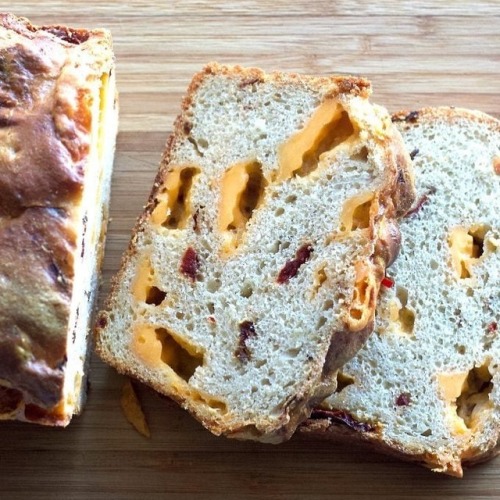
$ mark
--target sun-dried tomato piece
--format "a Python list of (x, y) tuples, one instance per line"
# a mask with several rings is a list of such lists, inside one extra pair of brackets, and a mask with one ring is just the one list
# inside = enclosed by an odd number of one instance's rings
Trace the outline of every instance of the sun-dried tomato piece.
[(256, 337), (257, 334), (255, 330), (254, 323), (248, 320), (242, 322), (239, 326), (240, 333), (239, 336), (239, 341), (237, 349), (235, 353), (236, 356), (240, 361), (245, 362), (249, 360), (251, 356), (251, 353), (246, 343), (249, 339)]
[(411, 402), (411, 396), (409, 393), (405, 392), (403, 393), (402, 393), (397, 397), (395, 402), (396, 406), (408, 406)]
[(196, 251), (192, 247), (188, 247), (185, 252), (181, 260), (180, 271), (194, 282), (199, 268), (199, 260)]
[(304, 244), (306, 245), (301, 246), (296, 253), (295, 258), (287, 262), (280, 272), (277, 278), (277, 282), (280, 284), (283, 284), (287, 282), (296, 275), (300, 267), (308, 260), (309, 260), (310, 256), (313, 251), (313, 247), (309, 244)]
[(429, 200), (429, 196), (435, 194), (436, 190), (436, 188), (432, 187), (428, 190), (428, 192), (422, 195), (417, 202), (415, 206), (406, 213), (405, 217), (408, 218), (414, 215), (416, 215)]
[(339, 410), (327, 410), (317, 409), (312, 412), (311, 417), (313, 419), (328, 419), (330, 422), (344, 425), (348, 427), (353, 430), (360, 432), (372, 432), (376, 431), (376, 427), (371, 424), (363, 422), (356, 420), (352, 415), (345, 411)]

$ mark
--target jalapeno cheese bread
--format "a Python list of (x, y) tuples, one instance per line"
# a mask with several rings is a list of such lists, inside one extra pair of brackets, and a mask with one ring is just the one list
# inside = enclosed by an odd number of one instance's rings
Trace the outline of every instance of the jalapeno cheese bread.
[(148, 204), (135, 229), (106, 306), (97, 321), (97, 351), (106, 362), (179, 402), (215, 434), (272, 442), (286, 440), (316, 404), (335, 389), (337, 369), (358, 350), (370, 333), (379, 286), (386, 267), (398, 252), (399, 236), (395, 218), (406, 211), (414, 200), (409, 157), (385, 110), (369, 103), (370, 83), (355, 77), (317, 78), (211, 64), (195, 75), (176, 121)]
[(0, 15), (0, 419), (16, 419), (52, 425), (67, 425), (73, 414), (80, 411), (85, 393), (85, 374), (89, 335), (89, 324), (97, 287), (99, 265), (103, 254), (109, 190), (117, 125), (117, 112), (112, 47), (109, 33), (101, 30), (90, 31), (59, 26), (35, 27), (28, 20), (10, 15)]
[(461, 476), (465, 466), (498, 454), (500, 416), (500, 121), (482, 113), (452, 108), (432, 108), (419, 111), (398, 113), (394, 119), (414, 160), (417, 201), (400, 225), (403, 241), (400, 255), (382, 286), (375, 331), (359, 354), (342, 368), (341, 383), (336, 392), (315, 411), (302, 430), (336, 439), (364, 442), (403, 458), (416, 461), (439, 472)]

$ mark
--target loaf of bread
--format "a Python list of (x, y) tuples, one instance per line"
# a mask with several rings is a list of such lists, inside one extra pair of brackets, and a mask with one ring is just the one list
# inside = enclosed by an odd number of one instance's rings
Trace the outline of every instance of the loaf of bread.
[(109, 32), (77, 30), (59, 26), (35, 27), (28, 20), (8, 15), (0, 15), (0, 419), (16, 419), (51, 425), (66, 425), (81, 408), (86, 386), (84, 379), (90, 329), (90, 320), (97, 287), (99, 265), (103, 254), (110, 181), (117, 124), (112, 46)]
[(97, 351), (106, 362), (179, 402), (215, 434), (272, 442), (286, 440), (315, 405), (335, 388), (337, 368), (356, 352), (370, 333), (377, 294), (386, 266), (396, 255), (400, 241), (395, 218), (413, 202), (413, 187), (409, 159), (385, 109), (369, 104), (370, 85), (366, 80), (350, 77), (317, 78), (210, 64), (193, 79), (167, 148), (148, 204), (135, 229), (106, 307), (97, 320)]
[(463, 466), (485, 459), (496, 454), (500, 428), (500, 146), (500, 121), (481, 113), (453, 108), (437, 108), (396, 114), (393, 119), (402, 133), (406, 144), (414, 159), (417, 202), (401, 223), (402, 243), (401, 254), (383, 282), (374, 333), (357, 356), (343, 367), (336, 393), (326, 400), (303, 427), (304, 431), (350, 442), (359, 441), (409, 460), (414, 460), (437, 471), (461, 477)]

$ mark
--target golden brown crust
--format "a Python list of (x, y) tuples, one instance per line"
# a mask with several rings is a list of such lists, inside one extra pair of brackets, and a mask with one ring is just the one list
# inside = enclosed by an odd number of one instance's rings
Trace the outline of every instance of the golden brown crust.
[(400, 128), (410, 127), (411, 124), (432, 122), (437, 119), (451, 123), (464, 120), (485, 124), (495, 132), (500, 132), (500, 121), (480, 111), (454, 107), (440, 106), (442, 107), (428, 107), (415, 110), (402, 110), (397, 112), (392, 115), (392, 121), (399, 124)]
[(333, 442), (364, 447), (376, 452), (385, 454), (407, 462), (416, 463), (431, 470), (459, 478), (463, 477), (463, 469), (485, 462), (494, 458), (500, 453), (500, 445), (497, 444), (486, 450), (471, 450), (459, 459), (445, 463), (442, 458), (435, 454), (415, 449), (405, 448), (395, 442), (388, 442), (383, 439), (378, 428), (374, 427), (370, 430), (363, 429), (363, 425), (353, 426), (338, 419), (328, 418), (325, 411), (313, 412), (310, 418), (299, 428), (302, 433), (320, 439), (328, 439)]
[(3, 13), (0, 17), (0, 249), (0, 385), (20, 389), (27, 404), (23, 414), (15, 417), (48, 423), (67, 423), (68, 417), (60, 404), (64, 379), (67, 336), (73, 332), (69, 320), (77, 236), (81, 215), (77, 209), (81, 201), (91, 138), (91, 110), (93, 95), (89, 82), (99, 80), (103, 70), (111, 68), (112, 58), (109, 34), (104, 31), (75, 30), (59, 26), (34, 27), (28, 20)]
[(53, 406), (59, 401), (63, 382), (66, 351), (66, 334), (70, 303), (73, 274), (73, 253), (75, 249), (75, 236), (67, 232), (68, 216), (65, 211), (48, 208), (29, 208), (18, 217), (12, 219), (2, 218), (0, 225), (0, 246), (2, 253), (0, 264), (0, 274), (2, 278), (0, 298), (0, 378), (8, 381), (15, 387), (29, 393), (32, 399), (42, 405)]
[(408, 462), (416, 463), (427, 468), (460, 478), (464, 475), (459, 463), (443, 464), (439, 457), (430, 453), (404, 449), (396, 443), (388, 443), (381, 438), (380, 429), (371, 423), (360, 422), (356, 424), (356, 420), (327, 417), (324, 413), (333, 413), (335, 412), (320, 412), (316, 413), (313, 411), (311, 418), (304, 422), (299, 429), (301, 433), (319, 439), (327, 439), (335, 443), (358, 446)]

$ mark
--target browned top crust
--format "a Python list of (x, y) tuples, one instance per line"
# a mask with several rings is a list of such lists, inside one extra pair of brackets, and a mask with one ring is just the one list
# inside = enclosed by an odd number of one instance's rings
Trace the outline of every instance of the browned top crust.
[(59, 26), (34, 27), (28, 20), (7, 14), (0, 14), (0, 353), (0, 383), (23, 391), (25, 400), (47, 408), (55, 406), (60, 401), (66, 360), (66, 339), (71, 327), (68, 323), (73, 282), (73, 267), (78, 227), (82, 224), (79, 208), (90, 146), (93, 96), (103, 73), (109, 72), (112, 62), (111, 41), (107, 31), (76, 30)]

